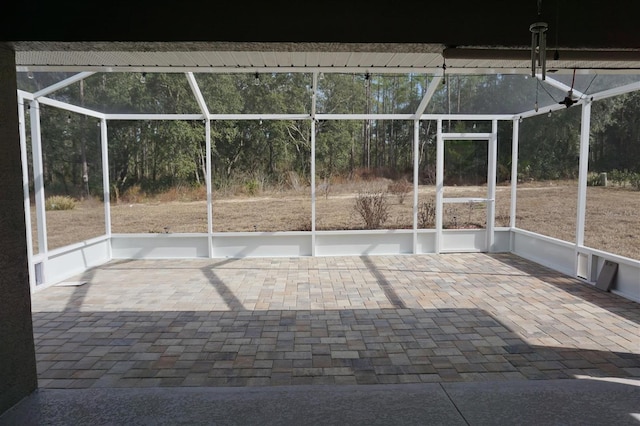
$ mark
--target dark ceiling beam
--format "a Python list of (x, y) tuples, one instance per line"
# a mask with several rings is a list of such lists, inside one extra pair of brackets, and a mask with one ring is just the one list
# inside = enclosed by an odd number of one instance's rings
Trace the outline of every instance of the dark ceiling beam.
[[(531, 56), (531, 49), (510, 49), (488, 48), (447, 48), (443, 50), (443, 58), (448, 59), (485, 60), (511, 60), (515, 61), (526, 60), (530, 60)], [(600, 62), (604, 61), (619, 62), (636, 62), (640, 61), (640, 51), (624, 50), (589, 50), (585, 49), (577, 50), (565, 50), (559, 49), (557, 52), (557, 59), (564, 61), (587, 61)], [(556, 49), (547, 49), (547, 58), (552, 59), (556, 53)]]
[(0, 13), (0, 41), (127, 41), (139, 42), (170, 41), (382, 43), (431, 43), (462, 47), (479, 46), (525, 47), (530, 44), (529, 24), (541, 20), (549, 23), (548, 39), (550, 48), (560, 47), (569, 49), (580, 48), (598, 49), (603, 48), (640, 49), (640, 33), (637, 29), (638, 2), (615, 0), (544, 0), (541, 15), (537, 13), (537, 0), (492, 0), (407, 1), (377, 5), (369, 1), (294, 2), (281, 0), (254, 2), (249, 1), (201, 2), (191, 0), (169, 3), (153, 0), (92, 2), (75, 0), (60, 2), (48, 0), (17, 1)]

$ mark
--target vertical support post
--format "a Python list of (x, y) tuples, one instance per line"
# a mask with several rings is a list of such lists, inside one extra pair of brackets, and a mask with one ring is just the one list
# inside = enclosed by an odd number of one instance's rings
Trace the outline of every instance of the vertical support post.
[(413, 234), (413, 254), (417, 254), (418, 250), (418, 194), (419, 184), (418, 186), (419, 174), (419, 128), (420, 122), (417, 118), (414, 122), (413, 160)]
[[(108, 144), (108, 137), (107, 120), (103, 117), (100, 122), (101, 146), (102, 172), (104, 205), (105, 223), (105, 232), (108, 237), (111, 238), (112, 232), (110, 208), (110, 184), (109, 167)], [(109, 242), (109, 259), (111, 259), (111, 245)]]
[(35, 269), (33, 263), (33, 241), (31, 229), (31, 213), (30, 204), (29, 181), (29, 176), (28, 159), (26, 141), (26, 128), (24, 106), (24, 99), (19, 96), (18, 107), (19, 131), (21, 158), (24, 204), (24, 211), (27, 247), (27, 253), (29, 276), (29, 283), (32, 293), (35, 289)]
[(211, 121), (206, 117), (205, 126), (205, 144), (206, 166), (206, 174), (205, 178), (207, 197), (207, 222), (208, 244), (208, 250), (209, 258), (213, 258), (213, 221), (212, 198), (212, 168), (211, 125)]
[(510, 227), (515, 229), (516, 223), (516, 206), (518, 171), (519, 142), (519, 119), (513, 119), (512, 144), (512, 154), (511, 161), (512, 165), (511, 170), (511, 182), (510, 189), (511, 193), (510, 212)]
[(46, 230), (45, 198), (44, 183), (44, 173), (41, 138), (39, 102), (36, 100), (30, 102), (30, 107), (32, 142), (32, 155), (33, 161), (34, 183), (36, 211), (38, 248), (38, 253), (46, 255), (43, 264), (46, 262), (46, 256), (48, 249)]
[(491, 252), (495, 251), (495, 214), (496, 192), (497, 170), (497, 135), (498, 129), (497, 120), (493, 119), (492, 122), (492, 133), (489, 141), (488, 158), (487, 197), (488, 201), (487, 206), (487, 250)]
[(0, 293), (0, 415), (38, 388), (32, 319), (26, 239), (25, 239), (24, 200), (20, 180), (22, 176), (20, 146), (20, 134), (18, 120), (15, 51), (6, 43), (0, 43), (0, 114), (0, 194)]
[(316, 173), (315, 154), (315, 141), (316, 125), (315, 118), (312, 116), (311, 123), (311, 166), (310, 170), (311, 176), (311, 242), (312, 256), (316, 256), (316, 184), (315, 177)]
[(436, 165), (436, 237), (435, 252), (440, 253), (442, 246), (442, 242), (443, 234), (442, 230), (443, 224), (443, 202), (444, 180), (444, 142), (442, 134), (442, 119), (437, 119), (437, 142)]
[[(576, 231), (576, 250), (584, 245), (584, 234), (586, 211), (587, 182), (588, 168), (589, 146), (591, 107), (591, 101), (587, 101), (582, 106), (581, 122), (580, 145), (579, 172), (578, 195)], [(576, 253), (576, 272), (577, 270), (577, 251)]]
[(313, 91), (312, 95), (311, 116), (310, 114), (311, 122), (311, 160), (311, 167), (310, 171), (311, 175), (311, 246), (312, 256), (316, 256), (316, 189), (315, 174), (316, 176), (315, 167), (315, 145), (316, 123), (317, 93), (318, 73), (314, 72), (312, 75), (312, 85)]
[(513, 122), (512, 145), (512, 149), (511, 164), (512, 162), (511, 172), (510, 193), (511, 191), (510, 210), (510, 220), (509, 225), (511, 229), (510, 236), (510, 250), (512, 253), (514, 249), (513, 234), (513, 230), (516, 226), (517, 196), (518, 167), (519, 145), (519, 119), (514, 119)]

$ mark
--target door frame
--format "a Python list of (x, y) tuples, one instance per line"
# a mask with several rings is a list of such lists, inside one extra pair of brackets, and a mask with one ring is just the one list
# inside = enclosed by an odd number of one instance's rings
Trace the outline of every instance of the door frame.
[[(497, 158), (497, 120), (492, 120), (492, 132), (488, 133), (442, 133), (442, 123), (439, 119), (437, 131), (436, 208), (436, 253), (448, 252), (467, 252), (471, 251), (492, 252), (495, 245), (495, 206)], [(444, 197), (444, 150), (446, 141), (461, 141), (459, 140), (476, 141), (487, 141), (488, 145), (487, 190), (487, 198), (467, 197)], [(487, 224), (484, 237), (484, 242), (474, 248), (455, 249), (447, 248), (445, 238), (455, 238), (456, 233), (460, 234), (462, 230), (443, 230), (443, 204), (454, 202), (487, 202)], [(466, 233), (473, 238), (479, 236), (479, 230), (475, 230)]]

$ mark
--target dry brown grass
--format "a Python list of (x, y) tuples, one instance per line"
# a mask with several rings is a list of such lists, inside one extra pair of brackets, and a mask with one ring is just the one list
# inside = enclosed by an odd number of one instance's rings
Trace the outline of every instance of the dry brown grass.
[[(263, 193), (257, 196), (214, 194), (213, 213), (214, 232), (236, 232), (307, 231), (311, 229), (311, 206), (309, 188)], [(587, 246), (640, 260), (640, 192), (618, 187), (588, 187), (585, 241)], [(515, 224), (520, 228), (571, 242), (575, 240), (577, 191), (576, 181), (519, 184), (517, 194), (518, 206)], [(175, 194), (136, 203), (112, 203), (111, 213), (113, 233), (203, 233), (207, 231), (206, 201), (159, 201), (165, 199), (174, 200)], [(348, 182), (332, 185), (326, 196), (318, 191), (316, 202), (316, 230), (364, 229), (364, 222), (354, 210), (355, 198), (359, 190), (387, 189), (390, 181), (381, 179), (375, 182)], [(81, 201), (73, 211), (47, 211), (47, 223), (50, 249), (59, 247), (104, 234), (103, 204), (93, 201)], [(482, 204), (444, 204), (444, 227), (486, 227), (486, 206)], [(390, 215), (383, 227), (387, 229), (411, 229), (413, 221), (413, 200), (411, 192), (402, 204), (392, 193), (387, 197)], [(498, 186), (496, 197), (496, 226), (509, 226), (510, 186)], [(446, 187), (445, 197), (486, 197), (486, 187)], [(435, 203), (435, 187), (424, 186), (419, 189), (419, 202)], [(35, 223), (35, 211), (31, 215)]]

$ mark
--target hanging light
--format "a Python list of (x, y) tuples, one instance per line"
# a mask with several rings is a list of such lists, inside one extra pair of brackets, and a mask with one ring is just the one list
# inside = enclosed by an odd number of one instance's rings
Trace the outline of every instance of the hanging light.
[(71, 121), (71, 115), (69, 114), (66, 121), (68, 123), (72, 122)]
[(32, 71), (28, 71), (27, 75), (28, 79), (34, 79), (34, 75)]
[(140, 82), (144, 84), (146, 81), (146, 74), (148, 73), (144, 72), (141, 74), (140, 81)]
[(324, 77), (324, 72), (320, 72), (318, 76), (319, 81), (320, 80), (324, 80), (325, 76)]
[(258, 86), (259, 84), (260, 86), (260, 80), (259, 75), (256, 71), (254, 78), (254, 85)]
[(365, 75), (365, 79), (364, 83), (365, 87), (369, 87), (370, 85), (370, 74), (367, 72)]
[(446, 85), (447, 79), (446, 71), (447, 67), (446, 62), (443, 62), (442, 69), (443, 69), (442, 84), (445, 85)]

